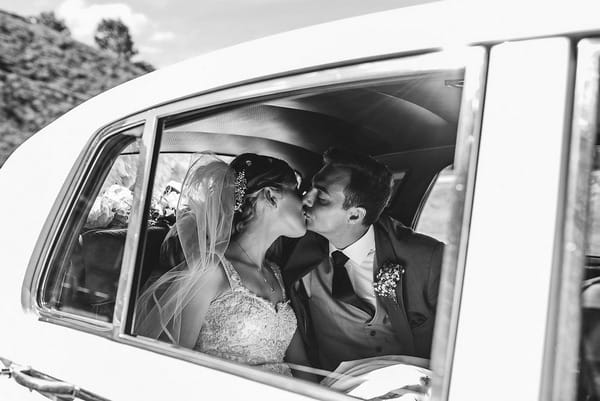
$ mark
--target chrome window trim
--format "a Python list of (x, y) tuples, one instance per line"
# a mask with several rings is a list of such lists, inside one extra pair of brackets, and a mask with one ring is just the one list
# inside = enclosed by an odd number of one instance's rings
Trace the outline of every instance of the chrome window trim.
[(113, 330), (113, 326), (111, 322), (107, 322), (95, 319), (74, 313), (66, 312), (42, 306), (39, 309), (39, 320), (41, 321), (58, 324), (63, 326), (96, 334), (104, 336), (109, 336), (111, 331)]
[(322, 400), (329, 401), (343, 401), (356, 400), (356, 398), (348, 396), (344, 394), (336, 392), (319, 384), (284, 376), (279, 374), (267, 372), (258, 368), (223, 359), (213, 356), (144, 337), (134, 337), (130, 335), (124, 334), (118, 336), (117, 341), (125, 344), (157, 353), (195, 364), (204, 367), (235, 375), (250, 380), (285, 390)]
[(80, 197), (84, 182), (94, 169), (102, 155), (102, 150), (107, 142), (117, 135), (137, 126), (143, 125), (145, 121), (145, 116), (137, 115), (111, 124), (97, 131), (88, 141), (66, 179), (43, 227), (27, 268), (21, 291), (21, 302), (24, 310), (38, 315), (40, 321), (49, 322), (73, 328), (101, 336), (109, 336), (112, 329), (112, 323), (94, 319), (78, 314), (51, 309), (42, 304), (40, 297), (47, 285), (47, 269), (50, 262), (50, 257), (57, 244), (61, 232), (60, 228), (65, 223), (68, 211), (74, 207), (76, 200)]
[(468, 245), (477, 164), (488, 66), (488, 49), (477, 46), (469, 59), (466, 67), (455, 151), (454, 163), (455, 181), (450, 222), (449, 237), (457, 241), (446, 244), (441, 275), (430, 367), (433, 373), (432, 384), (432, 401), (444, 401), (448, 399), (451, 379), (456, 338), (462, 293), (462, 289)]
[(554, 262), (552, 268), (551, 288), (544, 354), (544, 361), (541, 384), (540, 400), (575, 400), (577, 395), (577, 378), (579, 355), (581, 312), (581, 287), (585, 257), (586, 218), (588, 210), (590, 183), (589, 183), (594, 155), (594, 145), (596, 141), (600, 59), (600, 39), (582, 39), (577, 46), (577, 63), (574, 75), (575, 81), (572, 115), (569, 127), (565, 127), (565, 151), (563, 155), (563, 163), (560, 212), (561, 226), (556, 234)]
[(130, 228), (127, 233), (121, 271), (118, 284), (113, 317), (113, 337), (118, 338), (125, 330), (125, 326), (132, 287), (135, 280), (135, 268), (140, 252), (140, 240), (147, 226), (145, 217), (149, 206), (151, 187), (154, 178), (153, 165), (156, 165), (157, 157), (153, 157), (154, 153), (159, 154), (161, 130), (159, 130), (159, 118), (155, 115), (149, 117), (146, 121), (140, 144), (137, 177), (143, 177), (136, 181), (132, 206), (132, 212), (130, 216)]

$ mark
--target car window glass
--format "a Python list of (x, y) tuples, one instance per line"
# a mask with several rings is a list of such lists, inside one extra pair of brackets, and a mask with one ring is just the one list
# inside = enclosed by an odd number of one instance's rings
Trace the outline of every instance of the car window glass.
[(142, 270), (139, 280), (139, 285), (144, 288), (160, 276), (176, 265), (165, 260), (164, 251), (161, 255), (161, 244), (169, 230), (175, 222), (177, 208), (183, 181), (193, 157), (193, 153), (167, 153), (161, 152), (158, 157), (156, 172), (152, 186), (152, 193), (149, 218), (145, 232), (144, 251), (142, 255)]
[[(187, 153), (181, 152), (177, 153), (161, 152), (158, 157), (157, 165), (153, 183), (149, 217), (145, 233), (144, 251), (142, 255), (142, 267), (139, 279), (140, 288), (145, 288), (166, 272), (177, 265), (181, 261), (179, 256), (164, 251), (163, 242), (170, 230), (174, 232), (174, 224), (176, 220), (176, 212), (184, 179), (191, 164), (199, 157), (199, 153)], [(227, 162), (233, 158), (226, 155), (218, 155), (221, 159)], [(160, 150), (166, 150), (164, 145)]]
[(443, 242), (448, 243), (448, 224), (450, 213), (448, 206), (453, 188), (453, 172), (450, 165), (438, 174), (431, 188), (419, 217), (416, 227), (417, 232), (429, 235)]
[(596, 145), (593, 168), (590, 178), (590, 188), (588, 210), (586, 241), (586, 261), (582, 291), (582, 304), (579, 383), (579, 393), (578, 400), (600, 400), (600, 340), (600, 292), (600, 155), (600, 145)]
[[(178, 203), (182, 184), (189, 167), (198, 154), (191, 153), (175, 153), (161, 152), (158, 157), (155, 178), (153, 185), (150, 215), (150, 225), (155, 225), (165, 219), (172, 220)], [(219, 156), (226, 161), (232, 160), (230, 156)]]
[[(303, 179), (299, 192), (310, 188), (312, 176), (322, 168), (323, 154), (330, 147), (348, 148), (356, 152), (370, 154), (387, 166), (393, 175), (393, 194), (387, 212), (399, 228), (416, 214), (431, 183), (442, 167), (453, 163), (462, 90), (462, 85), (448, 85), (449, 81), (462, 81), (464, 70), (448, 70), (423, 73), (392, 81), (356, 85), (349, 88), (306, 91), (298, 95), (210, 111), (183, 112), (160, 121), (160, 142), (156, 151), (156, 166), (150, 179), (149, 217), (141, 238), (132, 292), (133, 307), (128, 316), (128, 335), (158, 339), (153, 343), (158, 349), (160, 342), (173, 343), (170, 330), (177, 331), (177, 320), (156, 321), (150, 331), (144, 331), (149, 312), (155, 306), (146, 304), (149, 287), (153, 289), (161, 310), (163, 296), (170, 296), (176, 287), (151, 287), (157, 280), (188, 269), (178, 231), (177, 217), (178, 202), (185, 176), (200, 152), (211, 152), (228, 164), (234, 156), (248, 152), (284, 159)], [(439, 174), (423, 212), (420, 228), (433, 238), (418, 237), (428, 244), (440, 266), (443, 253), (442, 243), (449, 239), (450, 233), (441, 228), (451, 217), (450, 184), (449, 175), (455, 173), (449, 169)], [(432, 336), (422, 342), (425, 350), (420, 355), (406, 356), (375, 342), (376, 330), (369, 330), (365, 335), (364, 343), (372, 344), (369, 356), (388, 355), (381, 366), (397, 364), (399, 358), (418, 374), (426, 375)], [(310, 367), (323, 369), (320, 373), (337, 370), (338, 376), (330, 377), (326, 383), (341, 391), (351, 392), (354, 372), (366, 372), (378, 366), (353, 362), (330, 367), (316, 360), (315, 348), (307, 350), (308, 358), (314, 358)], [(251, 365), (258, 365), (243, 354), (252, 346), (240, 346), (241, 357), (230, 357), (218, 350), (230, 339), (238, 339), (237, 333), (228, 333), (220, 338), (217, 345), (204, 343), (201, 336), (195, 337), (188, 348)], [(295, 240), (280, 238), (268, 252), (277, 261), (285, 261), (296, 244)], [(244, 310), (246, 299), (236, 299), (236, 306), (210, 315), (211, 331), (222, 321), (237, 327), (222, 314)], [(432, 335), (434, 317), (411, 313), (411, 324), (427, 328), (427, 337)], [(227, 304), (225, 292), (218, 292), (220, 296), (208, 302), (208, 310)], [(422, 292), (428, 292), (427, 302), (436, 303), (438, 280)], [(371, 398), (388, 393), (398, 387), (388, 386), (382, 394), (370, 393), (365, 386), (363, 393), (355, 392), (357, 396)], [(221, 264), (223, 271), (229, 280), (223, 291), (234, 287), (237, 277)], [(416, 384), (419, 391), (427, 391), (428, 380)], [(390, 340), (394, 335), (389, 326), (382, 336)], [(263, 333), (267, 341), (272, 341), (273, 333)], [(270, 372), (290, 372), (278, 367)], [(282, 262), (284, 282), (287, 273)], [(366, 111), (364, 104), (374, 105)], [(254, 309), (248, 309), (247, 315), (252, 315)], [(243, 284), (244, 274), (238, 273)], [(421, 112), (426, 105), (428, 113)], [(386, 344), (394, 341), (381, 340)]]
[(586, 244), (586, 255), (593, 256), (600, 258), (600, 146), (596, 146), (595, 151), (595, 159), (592, 174), (590, 180), (589, 216), (587, 221), (588, 227), (588, 232)]
[(86, 179), (83, 190), (73, 209), (67, 229), (62, 232), (61, 245), (49, 267), (47, 279), (42, 292), (42, 304), (47, 308), (107, 322), (112, 320), (116, 294), (132, 205), (134, 188), (137, 176), (137, 164), (139, 157), (137, 150), (137, 144), (131, 135), (141, 133), (141, 127), (137, 127), (129, 131), (115, 136), (108, 142), (118, 142), (105, 147), (106, 154), (100, 156), (98, 166)]

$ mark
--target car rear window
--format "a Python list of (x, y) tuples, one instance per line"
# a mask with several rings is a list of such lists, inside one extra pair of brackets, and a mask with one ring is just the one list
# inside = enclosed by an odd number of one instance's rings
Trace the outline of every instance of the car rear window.
[(453, 179), (454, 173), (450, 165), (439, 173), (433, 183), (424, 204), (416, 226), (416, 231), (425, 234), (429, 235), (447, 244), (449, 237), (448, 226), (451, 212), (447, 206), (450, 202), (450, 198), (453, 190)]
[(81, 191), (77, 196), (59, 240), (58, 249), (48, 267), (45, 281), (41, 291), (41, 303), (48, 310), (63, 312), (97, 321), (111, 322), (113, 314), (117, 289), (127, 234), (135, 184), (137, 179), (137, 164), (139, 156), (135, 151), (143, 127), (139, 126), (113, 136), (102, 147)]

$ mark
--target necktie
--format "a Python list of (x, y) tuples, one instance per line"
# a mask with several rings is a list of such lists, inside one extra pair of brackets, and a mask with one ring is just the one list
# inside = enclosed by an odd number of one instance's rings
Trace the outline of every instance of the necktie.
[(347, 271), (344, 266), (349, 259), (343, 252), (337, 250), (331, 253), (333, 267), (332, 290), (332, 297), (339, 300), (353, 305), (373, 316), (374, 311), (371, 305), (358, 297), (355, 293)]
[(332, 283), (332, 297), (343, 300), (355, 294), (346, 269), (344, 266), (349, 259), (343, 252), (337, 250), (332, 253), (333, 270), (334, 268)]

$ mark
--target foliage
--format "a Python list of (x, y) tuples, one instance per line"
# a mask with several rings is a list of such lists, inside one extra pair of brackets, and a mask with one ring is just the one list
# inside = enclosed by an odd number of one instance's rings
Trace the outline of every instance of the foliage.
[[(121, 154), (115, 161), (100, 190), (87, 217), (85, 227), (90, 228), (126, 226), (131, 211), (133, 196), (137, 174), (137, 164), (139, 160), (139, 154)], [(189, 167), (192, 154), (178, 154), (161, 153), (157, 165), (150, 208), (150, 223), (153, 224), (164, 218), (168, 220), (175, 215), (183, 180)]]
[(124, 82), (146, 73), (146, 69), (81, 43), (38, 22), (0, 10), (0, 167), (17, 146), (37, 131), (75, 106), (97, 94)]
[(102, 49), (111, 51), (117, 54), (119, 58), (126, 60), (130, 60), (130, 58), (138, 52), (134, 45), (133, 40), (130, 34), (129, 29), (120, 19), (102, 19), (97, 28), (94, 37), (96, 44)]
[(117, 184), (113, 184), (96, 198), (85, 224), (85, 228), (95, 228), (111, 226), (126, 226), (130, 215), (133, 201), (133, 194), (131, 190)]
[(143, 61), (137, 61), (133, 63), (136, 66), (147, 72), (151, 72), (155, 70), (155, 67), (151, 64), (147, 62)]
[(63, 34), (70, 35), (70, 30), (66, 25), (64, 20), (57, 17), (53, 11), (48, 12), (44, 12), (40, 13), (38, 17), (35, 18), (38, 23), (46, 26), (53, 30)]

